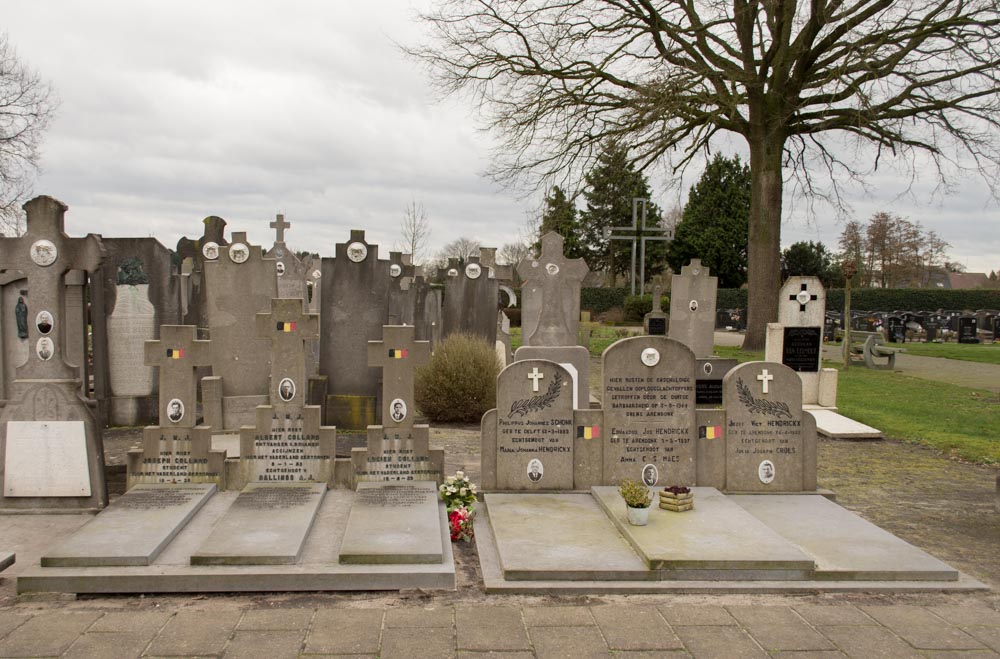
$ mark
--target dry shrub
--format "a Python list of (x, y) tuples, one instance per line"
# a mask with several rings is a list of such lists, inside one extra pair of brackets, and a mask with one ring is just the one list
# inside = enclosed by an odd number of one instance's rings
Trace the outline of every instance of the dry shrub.
[(436, 347), (428, 365), (417, 369), (415, 376), (415, 402), (421, 413), (433, 422), (478, 422), (486, 411), (496, 406), (496, 380), (500, 370), (500, 364), (494, 347), (481, 337), (462, 333), (450, 334)]

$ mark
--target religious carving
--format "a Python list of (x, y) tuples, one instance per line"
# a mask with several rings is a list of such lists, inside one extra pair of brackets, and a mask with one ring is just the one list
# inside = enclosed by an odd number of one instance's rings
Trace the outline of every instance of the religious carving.
[(28, 334), (27, 315), (28, 311), (27, 306), (24, 301), (23, 296), (19, 296), (15, 308), (15, 316), (18, 338), (24, 339), (28, 338)]
[(116, 277), (116, 284), (134, 286), (149, 283), (149, 278), (143, 267), (141, 259), (137, 257), (124, 260), (120, 263)]

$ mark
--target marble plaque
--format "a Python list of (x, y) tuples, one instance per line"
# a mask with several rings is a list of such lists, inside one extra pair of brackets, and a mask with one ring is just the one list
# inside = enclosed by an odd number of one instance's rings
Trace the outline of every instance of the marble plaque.
[(247, 456), (243, 459), (251, 460), (252, 468), (251, 480), (266, 483), (293, 483), (320, 480), (320, 474), (323, 461), (329, 460), (329, 456), (320, 456), (320, 438), (317, 428), (307, 429), (302, 414), (280, 416), (276, 414), (271, 417), (269, 428), (258, 426), (254, 433), (253, 454)]
[(110, 382), (114, 396), (146, 396), (152, 393), (154, 381), (153, 367), (144, 365), (144, 341), (155, 339), (155, 309), (148, 296), (149, 284), (117, 286), (117, 298), (114, 311), (107, 321)]
[(91, 483), (89, 475), (85, 423), (81, 421), (9, 421), (6, 434), (4, 497), (82, 497), (91, 495)]

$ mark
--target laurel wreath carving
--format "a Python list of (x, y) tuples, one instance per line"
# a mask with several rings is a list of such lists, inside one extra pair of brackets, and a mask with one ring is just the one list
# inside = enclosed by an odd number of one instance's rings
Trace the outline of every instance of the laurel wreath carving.
[(752, 413), (767, 415), (772, 415), (779, 418), (784, 417), (791, 419), (792, 415), (790, 411), (787, 403), (754, 398), (749, 389), (743, 382), (742, 378), (738, 378), (736, 386), (739, 399), (747, 408)]
[(538, 411), (550, 407), (559, 395), (561, 390), (562, 380), (562, 373), (556, 372), (545, 394), (536, 395), (530, 398), (515, 401), (512, 405), (508, 417), (509, 419), (515, 415), (524, 416), (531, 412)]

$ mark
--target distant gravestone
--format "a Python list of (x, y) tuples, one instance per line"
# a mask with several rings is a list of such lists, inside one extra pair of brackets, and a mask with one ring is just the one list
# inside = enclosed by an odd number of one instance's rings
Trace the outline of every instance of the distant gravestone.
[(642, 480), (648, 485), (694, 485), (696, 481), (695, 446), (696, 428), (695, 405), (695, 357), (688, 347), (673, 339), (649, 336), (624, 339), (612, 344), (603, 355), (603, 395), (605, 444), (604, 459), (604, 482), (615, 485), (626, 478)]
[(183, 263), (186, 259), (190, 259), (191, 269), (186, 282), (186, 303), (182, 323), (188, 325), (195, 325), (200, 328), (208, 328), (207, 310), (208, 306), (207, 289), (205, 284), (204, 263), (218, 261), (222, 250), (228, 243), (224, 236), (226, 221), (219, 216), (210, 216), (203, 219), (203, 235), (195, 241), (183, 236), (177, 243), (176, 252), (179, 261)]
[(724, 381), (724, 404), (726, 411), (726, 490), (733, 492), (783, 492), (814, 491), (816, 487), (816, 439), (814, 418), (802, 410), (802, 387), (797, 373), (785, 365), (766, 362), (748, 362), (736, 367), (728, 373)]
[(820, 402), (821, 377), (827, 382), (827, 388), (833, 388), (833, 401), (836, 401), (836, 371), (832, 369), (821, 370), (823, 329), (825, 317), (826, 294), (821, 282), (817, 277), (792, 276), (786, 281), (779, 292), (779, 323), (769, 323), (767, 329), (765, 355), (766, 361), (781, 363), (789, 367), (799, 374), (803, 389), (803, 403), (816, 405)]
[(456, 276), (445, 276), (442, 339), (453, 333), (462, 332), (478, 336), (492, 346), (496, 340), (496, 317), (498, 293), (498, 284), (496, 279), (490, 277), (486, 268), (480, 262), (479, 257), (469, 257), (464, 265), (452, 269), (457, 271)]
[(723, 391), (722, 382), (726, 374), (738, 364), (738, 360), (718, 357), (705, 357), (697, 359), (696, 376), (696, 406), (701, 407), (714, 407), (723, 405)]
[(414, 267), (404, 262), (404, 254), (394, 251), (389, 254), (389, 278), (387, 325), (415, 325), (416, 296), (417, 290), (413, 283)]
[(537, 258), (527, 257), (517, 266), (517, 271), (524, 280), (522, 287), (522, 326), (523, 346), (572, 346), (577, 344), (577, 335), (580, 312), (580, 288), (589, 268), (583, 259), (567, 259), (563, 253), (564, 238), (557, 233), (551, 232), (541, 237), (541, 253)]
[(559, 364), (543, 360), (514, 361), (500, 373), (497, 383), (497, 408), (484, 416), (482, 425), (483, 447), (483, 482), (500, 490), (566, 490), (574, 488), (574, 435), (573, 395), (570, 373)]
[(266, 403), (271, 366), (268, 359), (261, 357), (270, 354), (269, 341), (254, 334), (256, 314), (268, 311), (272, 299), (277, 296), (275, 261), (264, 258), (260, 246), (248, 244), (245, 233), (233, 232), (231, 245), (220, 247), (218, 258), (204, 263), (208, 305), (207, 313), (211, 339), (212, 363), (212, 378), (203, 389), (206, 422), (217, 432), (254, 424), (256, 406)]
[(112, 395), (112, 410), (111, 418), (115, 425), (135, 425), (140, 417), (139, 398), (152, 395), (154, 388), (154, 379), (152, 368), (139, 366), (143, 359), (145, 341), (154, 339), (156, 335), (156, 310), (150, 299), (148, 277), (141, 268), (141, 262), (137, 259), (131, 263), (135, 269), (119, 278), (120, 283), (116, 284), (116, 298), (114, 311), (107, 319), (107, 326), (109, 353), (109, 378)]
[(709, 275), (709, 268), (701, 263), (700, 259), (692, 259), (688, 265), (682, 267), (681, 273), (672, 276), (670, 304), (670, 337), (688, 346), (694, 353), (696, 357), (708, 357), (712, 355), (714, 346), (714, 331), (716, 323), (716, 305), (718, 278)]
[(0, 416), (0, 508), (27, 510), (56, 509), (92, 509), (105, 507), (107, 500), (100, 430), (91, 409), (79, 394), (81, 387), (77, 365), (66, 362), (67, 323), (62, 314), (66, 306), (65, 274), (72, 270), (95, 272), (104, 257), (100, 239), (92, 234), (84, 238), (69, 238), (64, 231), (65, 205), (50, 196), (40, 196), (26, 203), (27, 231), (21, 238), (0, 238), (0, 261), (5, 269), (22, 271), (31, 292), (31, 308), (27, 318), (28, 359), (16, 369), (16, 378), (7, 391), (8, 400)]
[(274, 266), (277, 279), (277, 297), (282, 298), (308, 299), (307, 285), (308, 273), (305, 265), (288, 247), (285, 242), (284, 233), (292, 225), (285, 221), (284, 215), (278, 214), (275, 221), (271, 222), (269, 226), (275, 230), (275, 241), (271, 249), (266, 253), (265, 258), (276, 260)]
[(661, 300), (663, 289), (661, 277), (658, 275), (653, 277), (652, 310), (644, 316), (644, 330), (645, 334), (655, 336), (667, 336), (667, 315), (662, 311)]
[(958, 319), (958, 342), (965, 344), (976, 344), (980, 342), (978, 338), (978, 324), (977, 319), (973, 316), (963, 316)]

